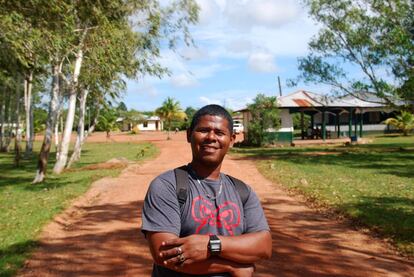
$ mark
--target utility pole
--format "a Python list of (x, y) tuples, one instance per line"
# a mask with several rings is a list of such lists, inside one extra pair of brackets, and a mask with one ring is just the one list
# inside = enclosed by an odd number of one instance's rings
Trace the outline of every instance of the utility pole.
[(278, 75), (278, 83), (279, 91), (279, 95), (282, 96), (282, 92), (280, 78)]

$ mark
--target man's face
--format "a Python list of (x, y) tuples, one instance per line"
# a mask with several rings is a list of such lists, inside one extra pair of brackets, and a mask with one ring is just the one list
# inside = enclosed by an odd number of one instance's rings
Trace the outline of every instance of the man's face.
[(235, 137), (229, 130), (229, 124), (228, 120), (220, 116), (208, 115), (203, 115), (192, 131), (187, 130), (187, 141), (191, 143), (192, 153), (194, 161), (198, 161), (202, 164), (215, 166), (220, 164), (224, 158), (230, 146), (233, 144)]

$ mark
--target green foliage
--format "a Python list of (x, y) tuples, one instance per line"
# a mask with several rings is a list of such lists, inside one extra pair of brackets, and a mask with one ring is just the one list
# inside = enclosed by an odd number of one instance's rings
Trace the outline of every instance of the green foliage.
[(110, 132), (116, 129), (116, 121), (118, 117), (117, 113), (114, 109), (110, 108), (106, 108), (102, 109), (99, 116), (98, 123), (96, 126), (96, 130), (99, 131), (105, 131), (109, 135)]
[[(80, 163), (75, 164), (75, 168), (60, 175), (51, 175), (43, 184), (32, 185), (33, 173), (36, 168), (36, 161), (33, 157), (27, 160), (22, 160), (20, 168), (12, 167), (13, 154), (0, 153), (0, 210), (0, 276), (14, 276), (16, 272), (22, 265), (37, 243), (37, 237), (43, 226), (57, 214), (63, 210), (77, 197), (84, 193), (95, 180), (108, 176), (115, 176), (120, 172), (121, 168), (86, 170), (85, 166), (103, 162), (115, 158), (124, 157), (132, 161), (140, 161), (156, 155), (156, 149), (152, 144), (122, 143), (87, 143)], [(55, 157), (55, 153), (51, 153), (51, 159)]]
[(41, 108), (35, 108), (33, 112), (34, 114), (34, 123), (33, 121), (34, 127), (34, 132), (37, 133), (44, 131), (46, 126), (47, 115), (47, 111)]
[(398, 115), (394, 118), (389, 118), (383, 122), (385, 123), (385, 124), (394, 126), (395, 127), (402, 132), (403, 132), (404, 136), (408, 136), (409, 132), (414, 129), (414, 115), (411, 113), (406, 111), (402, 111), (400, 115)]
[(268, 97), (262, 94), (258, 94), (254, 100), (253, 104), (248, 105), (248, 108), (251, 113), (252, 118), (251, 119), (248, 126), (248, 140), (250, 144), (259, 146), (263, 145), (265, 139), (265, 135), (266, 131), (270, 128), (277, 128), (279, 125), (279, 111), (277, 108), (277, 104), (276, 97)]
[(189, 128), (194, 115), (195, 114), (197, 110), (194, 108), (190, 106), (185, 109), (185, 111), (186, 117), (184, 121), (178, 122), (180, 124), (177, 124), (179, 129), (184, 130), (188, 129)]
[(413, 137), (398, 136), (394, 137), (376, 137), (372, 144), (356, 145), (351, 147), (341, 146), (325, 146), (303, 147), (232, 149), (241, 154), (255, 158), (262, 173), (271, 180), (294, 192), (302, 194), (310, 201), (333, 210), (352, 219), (356, 222), (370, 228), (379, 234), (392, 240), (399, 250), (414, 257), (414, 222), (413, 218), (414, 210), (414, 154), (414, 146)]
[[(295, 130), (301, 130), (302, 123), (301, 122), (301, 114), (299, 113), (294, 113), (292, 116), (293, 122), (293, 126)], [(304, 127), (306, 132), (307, 128), (308, 126), (309, 128), (311, 121), (311, 116), (309, 115), (304, 114)]]
[(183, 121), (186, 117), (186, 115), (182, 110), (180, 106), (179, 102), (170, 97), (166, 97), (168, 98), (163, 102), (161, 107), (157, 108), (155, 112), (163, 121), (164, 119), (164, 126), (168, 131), (168, 135), (167, 139), (170, 139), (170, 135), (169, 133), (172, 127), (172, 122), (175, 121)]
[[(413, 94), (414, 37), (413, 32), (414, 20), (412, 15), (414, 11), (414, 6), (412, 0), (396, 0), (386, 1), (368, 0), (364, 1), (350, 0), (327, 1), (323, 0), (302, 0), (308, 6), (310, 15), (322, 27), (319, 32), (309, 43), (310, 53), (307, 57), (299, 58), (299, 67), (301, 74), (299, 78), (307, 82), (322, 83), (332, 86), (333, 90), (339, 93), (373, 92), (388, 103), (392, 104), (397, 96), (407, 100), (412, 100)], [(357, 67), (360, 71), (359, 77), (355, 74), (350, 74), (349, 69), (354, 70)], [(388, 75), (378, 73), (386, 71)]]

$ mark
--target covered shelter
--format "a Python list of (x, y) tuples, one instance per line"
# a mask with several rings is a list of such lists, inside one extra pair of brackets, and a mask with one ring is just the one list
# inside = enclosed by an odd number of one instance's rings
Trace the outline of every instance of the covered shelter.
[[(394, 115), (396, 110), (385, 103), (385, 101), (377, 97), (371, 93), (359, 93), (355, 95), (348, 95), (340, 97), (318, 94), (303, 90), (299, 90), (284, 96), (277, 97), (278, 107), (280, 110), (281, 124), (281, 128), (275, 131), (272, 137), (279, 142), (293, 142), (294, 138), (294, 121), (292, 115), (296, 113), (300, 113), (300, 139), (319, 139), (323, 140), (348, 137), (352, 140), (357, 140), (358, 137), (363, 137), (366, 132), (382, 132), (387, 131), (390, 127), (383, 123), (384, 120)], [(246, 127), (251, 117), (248, 109), (243, 109), (244, 121)], [(405, 103), (395, 103), (396, 107)], [(306, 115), (311, 120), (305, 120)]]

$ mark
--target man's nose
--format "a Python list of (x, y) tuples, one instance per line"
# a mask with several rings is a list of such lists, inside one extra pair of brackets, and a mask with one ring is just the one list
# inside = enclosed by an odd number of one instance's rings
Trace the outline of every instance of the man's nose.
[(214, 131), (215, 130), (212, 130), (208, 132), (207, 137), (209, 140), (216, 140), (216, 135)]

